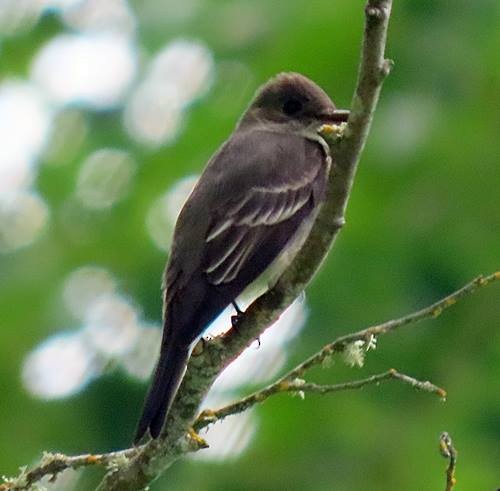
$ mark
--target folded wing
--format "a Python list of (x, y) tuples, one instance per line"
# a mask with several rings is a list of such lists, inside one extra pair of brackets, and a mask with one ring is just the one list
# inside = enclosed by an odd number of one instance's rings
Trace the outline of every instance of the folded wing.
[(206, 239), (206, 250), (205, 271), (210, 282), (215, 285), (230, 283), (257, 257), (264, 246), (269, 247), (269, 240), (277, 246), (292, 238), (301, 221), (311, 213), (315, 206), (315, 191), (318, 185), (318, 180), (324, 181), (324, 176), (320, 167), (313, 167), (313, 172), (305, 173), (297, 179), (282, 183), (278, 186), (271, 185), (268, 187), (258, 186), (248, 189), (245, 195), (226, 209), (224, 213), (215, 219), (208, 231)]

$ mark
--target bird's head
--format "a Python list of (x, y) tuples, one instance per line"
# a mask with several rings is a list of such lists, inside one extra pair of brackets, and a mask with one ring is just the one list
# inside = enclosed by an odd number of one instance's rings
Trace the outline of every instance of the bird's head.
[(337, 109), (327, 94), (315, 83), (303, 75), (296, 73), (281, 73), (271, 79), (258, 90), (252, 102), (240, 121), (240, 127), (258, 123), (269, 123), (286, 126), (289, 130), (298, 130), (311, 127), (319, 127), (325, 124), (338, 124), (346, 121), (350, 112)]

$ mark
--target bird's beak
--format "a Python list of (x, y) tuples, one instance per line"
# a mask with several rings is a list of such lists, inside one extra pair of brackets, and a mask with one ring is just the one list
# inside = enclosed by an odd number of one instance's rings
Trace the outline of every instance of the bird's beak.
[(322, 119), (324, 122), (318, 130), (319, 133), (326, 136), (333, 135), (337, 135), (341, 130), (341, 123), (347, 123), (349, 117), (350, 111), (348, 110), (336, 109), (326, 114), (322, 115)]
[(321, 119), (327, 124), (329, 123), (336, 124), (343, 123), (347, 122), (349, 117), (350, 111), (342, 109), (335, 109), (323, 115)]

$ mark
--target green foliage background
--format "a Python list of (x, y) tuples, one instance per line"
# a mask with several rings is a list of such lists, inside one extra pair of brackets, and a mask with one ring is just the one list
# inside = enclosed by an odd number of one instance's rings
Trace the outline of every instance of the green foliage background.
[[(76, 453), (119, 449), (129, 444), (146, 387), (118, 373), (105, 376), (74, 397), (54, 402), (35, 401), (21, 386), (20, 369), (24, 355), (49, 335), (66, 328), (71, 319), (59, 306), (61, 282), (71, 270), (90, 263), (108, 268), (120, 280), (120, 289), (140, 305), (149, 319), (159, 320), (161, 313), (159, 286), (165, 256), (152, 244), (145, 227), (145, 216), (151, 203), (180, 177), (200, 170), (211, 153), (227, 137), (257, 86), (278, 71), (293, 70), (308, 75), (326, 89), (339, 107), (348, 107), (354, 87), (363, 22), (362, 2), (349, 0), (205, 1), (194, 18), (182, 24), (165, 23), (160, 1), (154, 25), (141, 20), (141, 1), (131, 4), (139, 19), (139, 40), (149, 55), (177, 36), (204, 40), (213, 51), (217, 65), (213, 89), (189, 111), (185, 129), (174, 144), (152, 152), (132, 143), (122, 129), (120, 112), (88, 113), (90, 133), (78, 154), (62, 167), (42, 166), (35, 186), (51, 206), (52, 220), (43, 237), (26, 249), (0, 257), (0, 474), (15, 474), (18, 465), (31, 463), (44, 449)], [(445, 2), (395, 0), (386, 55), (395, 60), (395, 68), (384, 87), (373, 129), (363, 156), (347, 213), (347, 224), (321, 272), (307, 291), (310, 313), (307, 326), (292, 345), (288, 362), (291, 366), (338, 335), (409, 312), (444, 295), (480, 273), (489, 273), (499, 267), (500, 245), (500, 57), (500, 8), (495, 0)], [(500, 290), (498, 284), (464, 301), (435, 321), (379, 339), (378, 349), (369, 355), (364, 369), (351, 369), (339, 364), (310, 374), (313, 380), (331, 383), (356, 378), (392, 367), (447, 388), (447, 403), (395, 383), (323, 397), (292, 398), (280, 395), (259, 408), (259, 432), (248, 449), (237, 459), (213, 463), (185, 460), (178, 463), (150, 489), (226, 491), (275, 490), (403, 490), (443, 489), (445, 461), (438, 455), (438, 434), (449, 430), (459, 450), (458, 489), (496, 489), (500, 483)], [(59, 213), (66, 198), (73, 192), (79, 164), (89, 152), (102, 146), (117, 146), (130, 151), (141, 165), (128, 198), (107, 212), (88, 216), (82, 226), (83, 241), (67, 235)], [(1, 41), (0, 77), (25, 76), (33, 55), (43, 42), (63, 29), (56, 16), (47, 14), (29, 32)], [(257, 35), (233, 44), (225, 25), (227, 8), (242, 8), (242, 21), (258, 22)], [(243, 84), (224, 77), (224, 63), (241, 61), (252, 75)], [(405, 117), (417, 113), (424, 126), (405, 132)], [(89, 471), (80, 489), (90, 489), (99, 472)]]

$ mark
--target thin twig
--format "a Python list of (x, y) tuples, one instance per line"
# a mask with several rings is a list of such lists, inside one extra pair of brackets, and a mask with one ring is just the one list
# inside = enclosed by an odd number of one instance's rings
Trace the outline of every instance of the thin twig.
[(439, 447), (441, 455), (449, 460), (448, 466), (446, 470), (446, 484), (445, 491), (452, 491), (454, 488), (457, 481), (456, 480), (455, 474), (457, 459), (457, 452), (453, 444), (452, 440), (450, 436), (447, 432), (443, 432), (440, 436), (439, 443)]
[(445, 310), (456, 304), (456, 302), (474, 293), (477, 289), (488, 285), (500, 279), (500, 271), (484, 276), (480, 276), (474, 279), (461, 288), (442, 299), (429, 306), (403, 317), (372, 326), (360, 331), (340, 337), (325, 346), (319, 351), (293, 369), (284, 376), (280, 381), (298, 379), (308, 370), (312, 367), (323, 363), (336, 353), (343, 352), (347, 346), (357, 341), (368, 341), (379, 336), (395, 330), (407, 325), (414, 324), (428, 318), (436, 318)]
[(427, 381), (421, 381), (408, 375), (398, 372), (394, 368), (382, 373), (377, 374), (358, 380), (329, 385), (321, 385), (313, 383), (307, 383), (300, 379), (296, 379), (289, 382), (283, 381), (274, 383), (263, 389), (256, 392), (241, 400), (214, 411), (210, 410), (206, 410), (201, 413), (193, 425), (194, 430), (198, 431), (208, 425), (221, 420), (228, 416), (240, 413), (246, 410), (256, 404), (262, 403), (271, 396), (276, 394), (288, 392), (297, 393), (302, 397), (305, 393), (326, 394), (349, 390), (360, 389), (369, 385), (377, 385), (381, 382), (392, 380), (396, 380), (409, 385), (417, 389), (438, 395), (442, 399), (446, 397), (445, 390)]
[[(392, 332), (399, 328), (416, 323), (427, 318), (436, 318), (445, 310), (456, 304), (460, 300), (476, 292), (478, 288), (484, 287), (500, 279), (500, 271), (486, 276), (479, 276), (451, 294), (429, 306), (397, 319), (391, 320), (338, 338), (325, 346), (319, 351), (289, 371), (274, 383), (242, 400), (216, 411), (204, 411), (198, 418), (194, 424), (194, 428), (198, 430), (215, 420), (220, 419), (228, 415), (240, 412), (254, 404), (262, 402), (271, 395), (288, 390), (294, 391), (298, 390), (294, 384), (309, 370), (314, 367), (325, 363), (335, 354), (341, 353), (358, 341), (362, 341), (366, 344), (373, 343), (373, 339), (377, 336)], [(437, 393), (442, 399), (446, 399), (446, 391), (428, 382), (420, 382), (414, 387)], [(415, 379), (410, 378), (405, 381), (405, 375), (396, 372), (392, 377), (414, 385)], [(430, 384), (427, 389), (421, 384)]]
[(75, 470), (82, 467), (91, 466), (104, 466), (110, 468), (118, 465), (122, 465), (139, 450), (135, 448), (120, 451), (101, 454), (86, 454), (74, 456), (69, 456), (59, 453), (44, 453), (38, 465), (29, 471), (25, 468), (21, 468), (20, 474), (13, 478), (4, 478), (4, 483), (0, 485), (0, 491), (20, 491), (30, 489), (32, 485), (38, 482), (46, 476), (50, 476), (50, 481), (54, 481), (61, 472), (70, 468)]

